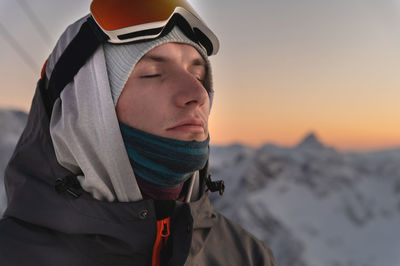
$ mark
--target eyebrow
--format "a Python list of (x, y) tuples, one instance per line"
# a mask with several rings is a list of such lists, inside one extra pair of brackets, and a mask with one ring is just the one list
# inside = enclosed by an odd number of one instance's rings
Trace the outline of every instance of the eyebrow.
[(159, 62), (164, 62), (169, 60), (166, 57), (154, 55), (149, 55), (147, 54), (142, 57), (142, 60), (147, 60)]
[[(149, 61), (147, 60), (158, 62), (166, 62), (171, 60), (167, 57), (157, 55), (147, 54), (142, 57), (143, 62), (144, 61)], [(204, 66), (206, 69), (206, 63), (204, 59), (202, 58), (196, 58), (191, 61), (191, 65), (198, 66)]]

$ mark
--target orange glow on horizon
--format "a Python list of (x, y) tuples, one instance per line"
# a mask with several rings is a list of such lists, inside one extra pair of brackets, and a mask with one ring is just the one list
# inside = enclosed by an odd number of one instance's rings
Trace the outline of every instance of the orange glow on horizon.
[[(240, 143), (254, 147), (259, 147), (265, 143), (269, 143), (289, 147), (297, 145), (308, 133), (314, 132), (325, 145), (334, 147), (338, 150), (345, 151), (353, 150), (360, 151), (396, 148), (400, 146), (400, 111), (395, 104), (378, 104), (371, 100), (368, 107), (363, 107), (360, 102), (353, 105), (351, 111), (344, 105), (340, 108), (334, 105), (330, 107), (320, 103), (302, 105), (301, 101), (296, 104), (296, 99), (275, 95), (273, 100), (268, 100), (269, 90), (265, 90), (259, 97), (253, 97), (232, 94), (222, 99), (216, 97), (210, 117), (210, 127), (211, 144), (216, 145), (228, 145), (232, 143)], [(0, 108), (20, 109), (28, 113), (34, 90), (33, 84), (31, 92), (10, 97), (0, 97)], [(234, 105), (245, 101), (251, 102), (255, 104), (242, 105), (238, 109)], [(265, 102), (261, 108), (255, 101)], [(398, 100), (393, 98), (393, 103)]]

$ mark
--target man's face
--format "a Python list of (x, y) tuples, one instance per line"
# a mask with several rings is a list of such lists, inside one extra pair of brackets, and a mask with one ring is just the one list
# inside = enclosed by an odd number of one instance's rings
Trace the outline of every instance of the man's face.
[(154, 48), (144, 55), (134, 68), (130, 75), (117, 103), (116, 110), (119, 121), (137, 129), (156, 135), (169, 138), (187, 141), (195, 140), (202, 141), (208, 137), (208, 120), (210, 105), (208, 93), (203, 85), (206, 74), (206, 65), (204, 60), (195, 48), (190, 45), (175, 43), (166, 43)]

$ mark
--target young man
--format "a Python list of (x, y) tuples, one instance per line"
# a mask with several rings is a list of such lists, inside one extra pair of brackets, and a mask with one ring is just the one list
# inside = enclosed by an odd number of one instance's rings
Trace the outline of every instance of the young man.
[(9, 205), (0, 224), (0, 265), (60, 265), (119, 265), (276, 265), (268, 247), (240, 227), (213, 210), (208, 199), (208, 191), (223, 190), (223, 184), (211, 181), (207, 170), (209, 147), (208, 118), (212, 102), (211, 68), (207, 57), (218, 51), (218, 40), (184, 1), (156, 0), (152, 1), (94, 0), (91, 6), (91, 14), (71, 25), (61, 37), (45, 65), (32, 105), (27, 125), (7, 168), (5, 178)]

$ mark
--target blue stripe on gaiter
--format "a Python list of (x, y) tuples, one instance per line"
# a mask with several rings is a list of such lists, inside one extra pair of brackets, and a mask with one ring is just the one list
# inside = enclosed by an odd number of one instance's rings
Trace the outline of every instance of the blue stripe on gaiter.
[(184, 141), (166, 138), (154, 135), (131, 127), (125, 124), (120, 122), (119, 125), (126, 149), (135, 175), (153, 184), (165, 187), (174, 187), (182, 183), (192, 176), (194, 172), (203, 168), (207, 162), (208, 156), (209, 135), (206, 140), (201, 142), (193, 141)]

